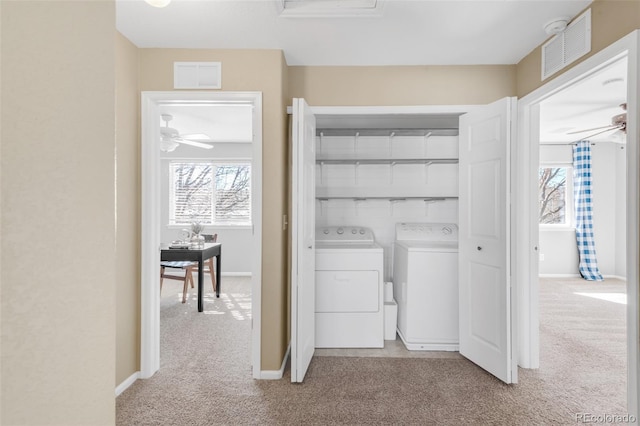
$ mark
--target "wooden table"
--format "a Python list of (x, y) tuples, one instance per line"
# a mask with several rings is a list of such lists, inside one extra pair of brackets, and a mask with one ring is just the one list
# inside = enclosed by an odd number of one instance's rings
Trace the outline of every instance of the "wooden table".
[(163, 244), (161, 247), (161, 261), (198, 261), (198, 311), (203, 313), (203, 267), (204, 261), (214, 256), (216, 257), (216, 297), (219, 298), (221, 285), (221, 243), (205, 243), (203, 249), (175, 249), (169, 248), (169, 244)]

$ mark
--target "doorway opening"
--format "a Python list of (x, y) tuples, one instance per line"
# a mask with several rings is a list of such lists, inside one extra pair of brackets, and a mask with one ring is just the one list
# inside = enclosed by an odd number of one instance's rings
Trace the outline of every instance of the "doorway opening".
[[(540, 368), (544, 370), (557, 363), (554, 359), (570, 352), (574, 361), (565, 371), (557, 373), (558, 380), (581, 383), (586, 387), (597, 384), (603, 403), (602, 410), (624, 412), (626, 405), (627, 338), (625, 317), (626, 311), (626, 247), (627, 243), (626, 220), (626, 134), (614, 121), (623, 119), (627, 100), (627, 74), (628, 58), (624, 57), (610, 64), (540, 103), (539, 198), (539, 238)], [(594, 255), (589, 256), (587, 268), (585, 250), (579, 250), (576, 232), (593, 231)], [(585, 165), (590, 172), (590, 194), (588, 198), (574, 192), (581, 184)], [(579, 159), (584, 149), (588, 149), (590, 160), (587, 164)], [(589, 223), (584, 222), (583, 205), (589, 203)], [(582, 259), (583, 278), (578, 268)], [(598, 361), (603, 357), (609, 359), (605, 364)]]
[[(518, 297), (520, 348), (520, 365), (526, 368), (540, 368), (540, 290), (539, 271), (544, 274), (554, 259), (539, 251), (546, 242), (539, 224), (540, 213), (539, 190), (541, 167), (552, 168), (560, 164), (545, 164), (551, 149), (561, 148), (542, 144), (541, 124), (545, 118), (545, 103), (548, 110), (553, 107), (554, 96), (561, 97), (584, 84), (622, 63), (627, 82), (625, 93), (627, 106), (626, 144), (597, 142), (594, 152), (600, 157), (610, 156), (614, 165), (607, 164), (608, 176), (596, 184), (606, 186), (607, 179), (623, 181), (626, 188), (614, 184), (605, 197), (615, 197), (610, 203), (623, 202), (614, 214), (620, 216), (606, 222), (607, 214), (605, 209), (605, 233), (608, 225), (616, 236), (624, 231), (625, 241), (605, 240), (602, 244), (612, 246), (613, 256), (601, 249), (603, 266), (608, 267), (606, 275), (626, 278), (627, 305), (625, 309), (626, 319), (626, 332), (625, 347), (627, 363), (627, 412), (631, 415), (637, 415), (638, 308), (637, 300), (638, 267), (637, 263), (638, 247), (638, 158), (637, 143), (639, 138), (637, 117), (638, 99), (637, 93), (638, 67), (637, 49), (639, 32), (635, 31), (520, 100), (519, 105), (519, 126), (518, 179), (519, 183), (516, 207), (521, 221), (517, 228), (516, 267), (515, 275), (519, 284)], [(564, 136), (570, 139), (560, 141), (566, 144), (593, 136), (588, 132)], [(614, 111), (604, 123), (599, 122), (590, 127), (598, 127), (608, 124), (611, 116), (622, 112), (619, 105), (611, 105)], [(627, 167), (625, 171), (615, 166), (616, 160)], [(608, 81), (608, 91), (616, 82)], [(576, 130), (589, 129), (578, 124)], [(551, 237), (557, 239), (561, 238), (559, 234)], [(544, 254), (544, 262), (540, 258), (540, 254)], [(558, 133), (573, 131), (566, 129)]]
[[(331, 323), (340, 317), (355, 323), (363, 318), (360, 297), (335, 298), (342, 304), (339, 308), (326, 300), (313, 298), (316, 288), (346, 287), (335, 282), (359, 279), (365, 283), (361, 269), (384, 271), (368, 275), (366, 290), (375, 303), (364, 312), (378, 314), (383, 296), (380, 275), (393, 279), (391, 290), (398, 307), (398, 330), (404, 334), (403, 324), (413, 323), (419, 333), (406, 331), (404, 343), (429, 350), (457, 350), (459, 341), (460, 353), (509, 384), (517, 381), (512, 322), (508, 243), (511, 219), (507, 209), (511, 177), (508, 158), (512, 148), (514, 99), (505, 98), (488, 105), (470, 106), (428, 106), (405, 109), (401, 107), (345, 108), (318, 107), (311, 109), (303, 99), (293, 99), (293, 184), (299, 199), (293, 199), (292, 228), (294, 232), (292, 270), (292, 381), (303, 381), (317, 342), (320, 348), (352, 348), (359, 344), (347, 326), (330, 335)], [(491, 276), (483, 275), (482, 280), (491, 284), (492, 296), (470, 297), (466, 286), (460, 285), (460, 300), (456, 290), (458, 267), (447, 268), (442, 280), (455, 285), (438, 300), (446, 303), (446, 319), (438, 318), (447, 325), (446, 331), (424, 328), (425, 320), (415, 314), (406, 322), (403, 310), (409, 311), (409, 299), (417, 305), (425, 298), (409, 295), (409, 280), (394, 272), (410, 269), (399, 265), (390, 269), (394, 257), (391, 253), (398, 226), (410, 233), (426, 230), (425, 222), (451, 222), (435, 233), (453, 234), (459, 221), (462, 230), (476, 225), (474, 236), (491, 236), (487, 246), (481, 237), (471, 244), (463, 237), (458, 244), (462, 268), (471, 264), (469, 253), (485, 249), (476, 265), (491, 261)], [(466, 152), (484, 145), (484, 163), (477, 167), (469, 164), (468, 169), (478, 171), (472, 182), (480, 187), (496, 187), (492, 204), (477, 203), (484, 198), (478, 195), (471, 202), (467, 191), (459, 198), (474, 205), (458, 209), (458, 166), (458, 147), (465, 147)], [(402, 118), (409, 122), (427, 119), (431, 122), (403, 127), (397, 124), (385, 129), (379, 122), (386, 113), (393, 121)], [(315, 128), (317, 117), (343, 121), (339, 128)], [(386, 267), (361, 266), (365, 253), (368, 259), (386, 259)], [(374, 337), (369, 347), (383, 347), (382, 321)], [(483, 221), (471, 221), (458, 212), (470, 212), (482, 209)], [(359, 244), (358, 258), (348, 263), (341, 251), (353, 252), (352, 243)], [(374, 119), (377, 125), (373, 130), (361, 127), (364, 121)], [(316, 253), (312, 238), (314, 225), (322, 227), (316, 237)], [(474, 323), (474, 330), (461, 326), (458, 340), (458, 318), (466, 325)], [(316, 144), (316, 153), (303, 150)], [(342, 262), (325, 261), (333, 255)], [(354, 300), (346, 310), (344, 300)], [(471, 342), (471, 334), (483, 337)], [(480, 162), (477, 155), (466, 159)], [(381, 248), (387, 253), (376, 257)], [(363, 248), (361, 243), (372, 234)], [(472, 274), (465, 269), (464, 277)], [(414, 222), (404, 227), (405, 221)]]
[[(211, 306), (225, 302), (225, 279), (235, 287), (238, 283), (250, 288), (250, 300), (236, 300), (241, 309), (232, 312), (251, 322), (250, 356), (254, 378), (260, 374), (260, 329), (262, 218), (262, 101), (260, 92), (142, 92), (142, 249), (141, 378), (151, 377), (160, 367), (160, 258), (158, 250), (162, 243), (184, 242), (193, 222), (197, 222), (204, 226), (203, 234), (217, 234), (217, 242), (221, 243), (224, 256), (221, 268), (223, 278), (217, 283), (222, 293), (219, 300), (214, 297), (208, 275), (203, 276), (203, 295), (205, 307), (208, 297)], [(188, 288), (188, 303), (176, 308), (183, 309), (191, 307), (198, 316), (216, 313), (216, 308), (198, 313), (195, 307), (197, 289)], [(193, 194), (195, 190), (197, 197), (186, 203), (185, 197)], [(183, 176), (190, 176), (189, 185), (183, 185)], [(253, 252), (247, 257), (248, 248)]]

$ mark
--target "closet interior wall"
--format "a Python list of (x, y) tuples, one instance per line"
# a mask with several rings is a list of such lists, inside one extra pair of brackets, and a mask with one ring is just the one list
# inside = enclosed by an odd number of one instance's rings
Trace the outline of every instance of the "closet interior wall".
[(395, 225), (402, 222), (435, 222), (458, 223), (458, 116), (445, 119), (421, 117), (423, 127), (369, 127), (333, 128), (326, 126), (319, 119), (316, 141), (316, 227), (331, 226), (352, 226), (367, 227), (373, 230), (376, 241), (384, 250), (384, 281), (392, 281), (392, 248), (395, 237)]

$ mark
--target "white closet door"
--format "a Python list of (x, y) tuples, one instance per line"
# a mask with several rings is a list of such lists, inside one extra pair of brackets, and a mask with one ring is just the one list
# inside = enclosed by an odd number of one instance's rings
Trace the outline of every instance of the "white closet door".
[(511, 300), (509, 253), (510, 231), (510, 151), (512, 122), (515, 118), (515, 98), (505, 98), (460, 117), (460, 140), (459, 237), (459, 277), (460, 353), (504, 382), (514, 384), (517, 380), (512, 322), (513, 316)]
[(293, 160), (292, 179), (292, 253), (291, 290), (291, 382), (302, 382), (315, 352), (315, 251), (314, 247), (315, 231), (315, 142), (316, 124), (315, 117), (304, 100), (295, 98), (293, 102), (292, 131), (292, 156)]

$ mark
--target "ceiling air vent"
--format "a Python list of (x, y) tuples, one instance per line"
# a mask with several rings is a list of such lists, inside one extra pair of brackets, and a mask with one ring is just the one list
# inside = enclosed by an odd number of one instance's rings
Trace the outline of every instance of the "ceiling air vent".
[(174, 62), (174, 89), (221, 89), (221, 62)]
[(323, 17), (327, 18), (344, 17), (364, 17), (381, 16), (384, 0), (276, 0), (276, 4), (281, 17), (292, 18), (316, 18)]
[(563, 31), (559, 33), (542, 46), (542, 80), (544, 80), (586, 54), (591, 50), (591, 12), (589, 8), (588, 10), (578, 17)]

